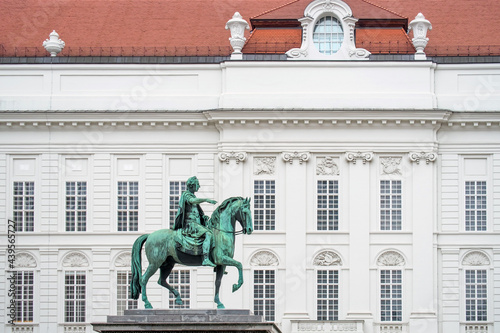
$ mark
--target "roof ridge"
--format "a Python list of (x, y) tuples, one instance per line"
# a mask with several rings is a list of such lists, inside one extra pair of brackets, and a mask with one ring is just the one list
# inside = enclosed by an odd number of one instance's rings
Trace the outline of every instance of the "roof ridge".
[(294, 0), (277, 7), (263, 12), (250, 18), (251, 19), (258, 18), (256, 17), (262, 16), (276, 10), (280, 9), (289, 5), (293, 3), (301, 1), (302, 0)]
[(384, 7), (373, 3), (367, 0), (360, 0), (374, 6), (380, 8), (389, 12), (395, 15), (399, 16), (403, 18), (408, 19), (408, 18), (396, 12)]

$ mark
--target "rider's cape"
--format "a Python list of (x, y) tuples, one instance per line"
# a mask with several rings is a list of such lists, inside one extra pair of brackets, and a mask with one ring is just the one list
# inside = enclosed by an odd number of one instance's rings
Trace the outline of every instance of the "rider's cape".
[[(193, 194), (188, 191), (184, 191), (181, 196), (179, 200), (179, 206), (175, 219), (173, 230), (182, 229), (184, 228), (185, 218), (185, 206), (186, 202), (190, 196), (194, 196)], [(199, 204), (195, 205), (199, 212), (200, 217), (200, 221), (203, 226), (205, 226), (205, 215), (202, 209)]]
[[(175, 239), (177, 244), (176, 247), (179, 251), (187, 253), (193, 255), (203, 255), (202, 246), (205, 237), (193, 237), (186, 231), (190, 228), (185, 228), (185, 208), (188, 198), (195, 195), (188, 191), (184, 191), (181, 196), (179, 202), (179, 207), (175, 218), (175, 222), (172, 228), (174, 230), (176, 230)], [(201, 225), (205, 226), (206, 225), (205, 221), (206, 217), (200, 205), (195, 205), (199, 212)]]

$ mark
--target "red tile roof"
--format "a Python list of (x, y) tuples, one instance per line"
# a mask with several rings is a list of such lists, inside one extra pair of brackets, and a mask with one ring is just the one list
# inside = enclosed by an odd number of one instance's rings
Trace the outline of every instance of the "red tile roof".
[(293, 48), (297, 48), (301, 46), (301, 41), (302, 29), (298, 28), (289, 28), (287, 29), (256, 29), (248, 40), (242, 51), (244, 53), (274, 53), (283, 54)]
[(408, 36), (402, 28), (397, 29), (389, 28), (365, 28), (356, 30), (356, 47), (365, 48), (373, 54), (414, 54), (416, 51)]
[[(229, 43), (229, 32), (224, 29), (226, 23), (238, 10), (249, 23), (252, 16), (257, 20), (295, 20), (303, 16), (303, 10), (310, 0), (133, 0), (0, 0), (0, 11), (3, 15), (0, 25), (0, 56), (47, 55), (41, 44), (52, 30), (56, 30), (67, 44), (61, 55), (225, 55), (232, 53)], [(468, 0), (426, 0), (412, 1), (390, 0), (345, 0), (351, 7), (360, 27), (363, 19), (401, 20), (407, 17), (409, 22), (421, 11), (434, 27), (428, 34), (430, 41), (425, 51), (429, 55), (475, 55), (500, 54), (500, 33), (496, 22), (500, 16), (500, 2), (495, 0), (472, 1)], [(257, 42), (278, 43), (295, 43), (295, 37), (300, 44), (300, 34), (287, 27), (288, 32), (259, 32), (249, 40), (249, 47)], [(357, 32), (358, 44), (373, 37), (372, 43), (401, 42), (401, 34), (364, 32), (360, 28)]]

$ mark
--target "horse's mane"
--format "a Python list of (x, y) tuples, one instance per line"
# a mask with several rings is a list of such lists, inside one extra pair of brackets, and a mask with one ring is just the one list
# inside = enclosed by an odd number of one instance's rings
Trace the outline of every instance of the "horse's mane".
[(210, 219), (207, 225), (211, 228), (215, 226), (218, 226), (220, 221), (220, 215), (229, 205), (238, 200), (244, 200), (244, 198), (242, 197), (230, 197), (222, 202), (215, 210), (212, 214)]

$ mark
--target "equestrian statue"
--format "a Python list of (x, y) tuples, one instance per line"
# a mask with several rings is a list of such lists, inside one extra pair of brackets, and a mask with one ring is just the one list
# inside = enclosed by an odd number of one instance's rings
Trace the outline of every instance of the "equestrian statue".
[[(131, 298), (138, 299), (140, 293), (146, 308), (153, 308), (147, 297), (146, 288), (147, 283), (151, 276), (160, 268), (160, 275), (158, 284), (168, 289), (176, 298), (175, 303), (179, 305), (183, 304), (180, 293), (166, 281), (176, 263), (191, 266), (206, 266), (213, 267), (216, 273), (214, 302), (217, 303), (217, 308), (225, 308), (219, 297), (219, 290), (226, 266), (235, 266), (238, 270), (239, 276), (238, 283), (233, 285), (233, 292), (239, 289), (243, 283), (242, 264), (233, 259), (235, 244), (235, 237), (238, 233), (249, 234), (253, 233), (253, 227), (250, 204), (250, 199), (245, 199), (241, 197), (232, 197), (225, 200), (217, 207), (210, 218), (204, 214), (199, 204), (206, 202), (216, 204), (216, 200), (199, 198), (194, 195), (200, 187), (197, 177), (190, 177), (186, 183), (187, 190), (182, 193), (179, 202), (179, 206), (172, 229), (162, 229), (149, 234), (142, 235), (133, 243), (131, 268), (132, 272), (131, 289)], [(143, 246), (149, 263), (147, 270), (142, 275), (141, 252)], [(242, 231), (235, 231), (236, 220), (240, 223)]]

